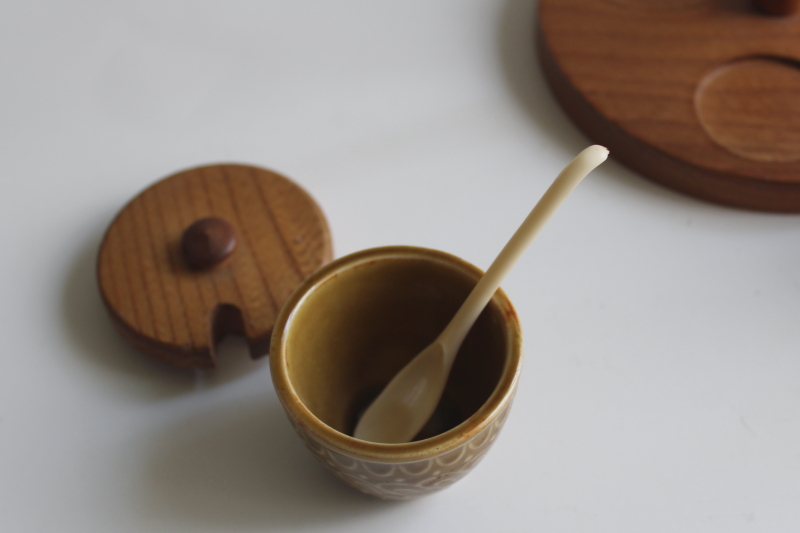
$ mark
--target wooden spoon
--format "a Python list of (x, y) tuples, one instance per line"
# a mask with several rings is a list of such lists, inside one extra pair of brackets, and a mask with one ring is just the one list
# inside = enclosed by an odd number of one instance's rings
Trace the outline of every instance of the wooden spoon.
[(381, 443), (398, 443), (409, 442), (421, 429), (430, 418), (440, 399), (450, 371), (460, 346), (476, 319), (499, 287), (501, 282), (533, 239), (562, 202), (584, 177), (608, 157), (608, 149), (595, 145), (584, 150), (564, 168), (476, 285), (454, 317), (439, 337), (412, 360), (395, 376), (367, 409), (357, 424), (354, 435), (358, 439)]

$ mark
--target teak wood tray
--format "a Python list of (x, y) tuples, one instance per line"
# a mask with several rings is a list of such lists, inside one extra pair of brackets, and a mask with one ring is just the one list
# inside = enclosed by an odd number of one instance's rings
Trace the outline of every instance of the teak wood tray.
[(800, 1), (763, 0), (755, 4), (744, 0), (539, 0), (538, 47), (541, 65), (556, 98), (573, 120), (593, 141), (607, 146), (615, 158), (654, 181), (705, 200), (748, 209), (800, 213), (800, 17), (796, 14)]

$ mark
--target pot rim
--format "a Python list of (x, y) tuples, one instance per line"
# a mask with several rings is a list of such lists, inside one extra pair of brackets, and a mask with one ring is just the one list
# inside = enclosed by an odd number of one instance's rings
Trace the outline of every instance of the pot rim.
[(459, 257), (437, 250), (412, 246), (386, 246), (359, 251), (337, 259), (320, 268), (300, 284), (279, 313), (272, 335), (270, 349), (270, 368), (276, 392), (287, 413), (312, 436), (321, 443), (348, 457), (382, 463), (409, 463), (437, 457), (460, 447), (479, 434), (491, 424), (512, 400), (518, 382), (522, 363), (522, 336), (518, 318), (512, 304), (503, 290), (498, 288), (491, 301), (506, 315), (505, 330), (507, 351), (505, 363), (499, 381), (487, 401), (469, 418), (454, 428), (428, 439), (408, 443), (394, 444), (377, 443), (360, 440), (336, 430), (320, 420), (302, 403), (289, 378), (285, 355), (285, 331), (290, 327), (294, 312), (313, 291), (340, 273), (365, 263), (393, 258), (414, 258), (443, 263), (459, 269), (477, 281), (483, 275), (483, 271)]

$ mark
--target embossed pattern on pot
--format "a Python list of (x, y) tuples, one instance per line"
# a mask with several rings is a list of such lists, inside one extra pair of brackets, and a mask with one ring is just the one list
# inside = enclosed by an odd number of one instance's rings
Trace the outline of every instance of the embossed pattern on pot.
[(352, 458), (332, 450), (318, 441), (294, 419), (289, 417), (295, 429), (315, 457), (328, 469), (341, 480), (363, 492), (383, 499), (404, 500), (434, 492), (446, 488), (461, 479), (477, 465), (497, 438), (510, 410), (510, 401), (492, 424), (459, 447), (441, 456), (416, 462), (394, 464), (373, 462)]

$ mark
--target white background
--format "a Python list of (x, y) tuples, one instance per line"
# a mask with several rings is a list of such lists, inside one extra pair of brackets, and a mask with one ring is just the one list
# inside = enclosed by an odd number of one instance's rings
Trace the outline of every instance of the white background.
[(272, 390), (268, 365), (248, 363), (240, 343), (226, 343), (219, 371), (203, 376), (171, 371), (133, 352), (114, 332), (99, 301), (93, 267), (102, 232), (125, 202), (155, 180), (187, 167), (218, 162), (244, 162), (284, 172), (312, 193), (329, 218), (337, 257), (372, 245), (407, 244), (443, 249), (485, 268), (563, 165), (589, 143), (554, 103), (535, 61), (533, 34), (536, 3), (528, 0), (274, 1), (145, 0), (111, 1), (2, 0), (0, 7), (0, 325), (4, 348), (0, 363), (0, 529), (4, 532), (84, 532), (412, 531), (669, 532), (787, 532), (800, 530), (800, 216), (746, 212), (703, 203), (649, 183), (611, 159), (585, 181), (559, 211), (504, 284), (522, 319), (527, 357), (514, 409), (496, 445), (471, 475), (443, 492), (403, 504), (378, 501), (345, 487), (314, 461), (295, 436)]

